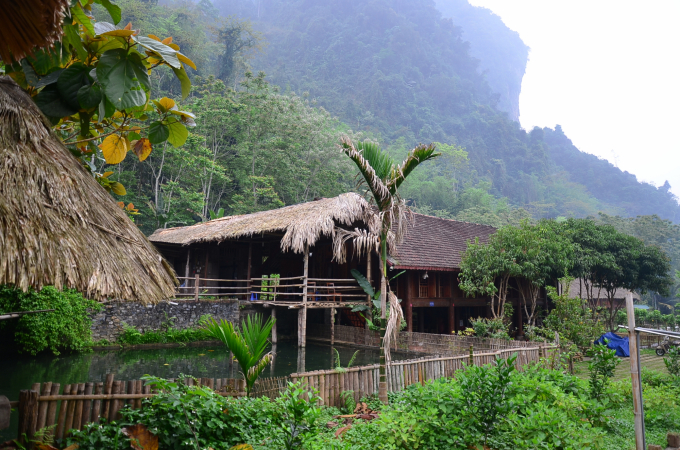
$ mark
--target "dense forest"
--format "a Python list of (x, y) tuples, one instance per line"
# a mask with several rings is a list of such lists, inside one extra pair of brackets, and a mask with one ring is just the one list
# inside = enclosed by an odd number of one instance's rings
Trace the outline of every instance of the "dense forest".
[[(408, 181), (403, 190), (417, 211), (499, 226), (526, 218), (595, 216), (600, 212), (614, 216), (654, 215), (676, 222), (680, 219), (680, 206), (667, 185), (656, 188), (594, 156), (580, 152), (559, 127), (524, 131), (518, 123), (518, 97), (529, 48), (490, 11), (469, 5), (466, 0), (384, 0), (366, 1), (258, 0), (171, 1), (119, 0), (124, 23), (131, 22), (134, 28), (163, 37), (170, 36), (197, 65), (197, 70), (187, 69), (195, 87), (181, 106), (198, 116), (186, 144), (179, 149), (166, 144), (143, 162), (127, 159), (115, 171), (129, 192), (122, 200), (136, 204), (140, 214), (134, 218), (147, 234), (157, 227), (181, 225), (207, 219), (213, 214), (241, 213), (333, 195), (353, 188), (353, 172), (334, 146), (342, 134), (377, 141), (398, 158), (419, 142), (436, 142), (445, 155)], [(157, 94), (180, 100), (180, 83), (160, 70), (152, 81)], [(109, 20), (104, 11), (94, 8), (97, 20)]]

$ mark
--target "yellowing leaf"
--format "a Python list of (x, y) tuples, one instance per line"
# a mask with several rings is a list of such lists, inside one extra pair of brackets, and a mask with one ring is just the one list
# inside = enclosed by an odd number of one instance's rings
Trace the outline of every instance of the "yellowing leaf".
[(197, 68), (194, 62), (190, 59), (184, 55), (180, 53), (178, 53), (177, 56), (180, 61), (186, 64), (191, 67), (195, 70), (197, 70)]
[(171, 110), (175, 107), (175, 101), (166, 97), (164, 97), (159, 100), (159, 104), (166, 110), (163, 112)]
[(166, 38), (161, 41), (162, 43), (167, 45), (171, 43), (172, 43), (173, 38), (171, 37), (167, 37), (169, 38)]
[(143, 161), (148, 157), (152, 150), (152, 146), (148, 138), (142, 138), (137, 141), (134, 145), (133, 149), (134, 153), (139, 157), (139, 161)]
[(118, 164), (124, 160), (128, 151), (130, 146), (127, 138), (114, 134), (107, 137), (100, 146), (105, 159), (108, 164)]
[(253, 447), (249, 444), (239, 444), (237, 445), (232, 447), (228, 450), (253, 450)]
[(126, 195), (126, 190), (124, 186), (120, 183), (119, 182), (115, 182), (111, 184), (111, 189), (114, 194), (122, 196)]
[(177, 51), (181, 50), (180, 49), (180, 48), (177, 44), (171, 43), (169, 44), (165, 44)]
[(160, 38), (155, 35), (151, 34), (148, 34), (150, 35), (146, 35), (150, 38), (160, 42), (161, 40)]
[(124, 37), (128, 37), (132, 35), (134, 35), (135, 31), (131, 30), (124, 29), (122, 30), (114, 30), (100, 34), (103, 36)]
[(129, 438), (131, 447), (136, 450), (158, 450), (159, 441), (157, 436), (153, 435), (143, 424), (137, 424), (137, 425), (125, 427), (120, 431)]
[(124, 202), (120, 201), (116, 203), (118, 204), (117, 205), (121, 208), (124, 209), (125, 207), (125, 206)]
[(102, 176), (103, 178), (107, 178), (108, 177), (114, 173), (113, 171), (109, 171), (105, 172)]
[(132, 29), (132, 25), (130, 21), (124, 28), (126, 30), (130, 30)]

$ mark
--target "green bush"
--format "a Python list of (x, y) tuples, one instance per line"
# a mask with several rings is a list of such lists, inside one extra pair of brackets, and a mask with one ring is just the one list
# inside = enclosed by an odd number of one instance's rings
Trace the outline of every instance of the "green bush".
[(102, 308), (97, 302), (86, 299), (77, 291), (68, 289), (60, 291), (54, 287), (48, 286), (39, 291), (24, 292), (8, 286), (0, 286), (0, 312), (30, 311), (35, 310), (54, 309), (54, 312), (27, 314), (16, 320), (0, 322), (0, 326), (7, 327), (6, 331), (13, 335), (20, 352), (26, 352), (34, 355), (45, 350), (50, 350), (57, 356), (61, 350), (83, 351), (91, 341), (91, 319), (89, 314)]
[(123, 325), (124, 329), (123, 333), (117, 337), (117, 343), (124, 345), (155, 344), (156, 343), (182, 343), (209, 340), (214, 339), (203, 329), (203, 325), (210, 319), (211, 315), (204, 315), (199, 320), (195, 327), (184, 329), (175, 329), (168, 326), (163, 330), (151, 330), (142, 333), (135, 328), (125, 324)]

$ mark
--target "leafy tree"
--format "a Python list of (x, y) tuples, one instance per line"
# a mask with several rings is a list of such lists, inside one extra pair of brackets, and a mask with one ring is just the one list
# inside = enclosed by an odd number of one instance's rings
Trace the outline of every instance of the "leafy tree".
[(217, 78), (221, 79), (226, 85), (235, 85), (239, 71), (244, 71), (249, 69), (247, 61), (251, 55), (248, 53), (261, 49), (262, 37), (260, 33), (254, 30), (249, 20), (240, 20), (232, 16), (221, 21), (222, 23), (216, 27), (217, 42), (222, 45), (222, 52), (219, 56), (217, 62)]
[[(90, 14), (93, 4), (100, 4), (108, 11), (115, 24), (121, 20), (121, 9), (107, 0), (87, 0), (71, 4), (69, 16), (64, 19), (62, 41), (50, 49), (37, 50), (34, 55), (18, 61), (6, 62), (5, 72), (31, 94), (37, 104), (54, 125), (54, 129), (62, 139), (96, 176), (101, 185), (119, 195), (126, 194), (123, 185), (108, 178), (113, 172), (101, 173), (96, 163), (119, 164), (132, 150), (141, 162), (151, 153), (153, 145), (169, 142), (177, 148), (183, 144), (188, 133), (187, 126), (194, 126), (193, 115), (179, 110), (172, 99), (164, 98), (150, 102), (151, 85), (148, 72), (160, 66), (168, 66), (182, 83), (182, 94), (185, 98), (192, 87), (184, 65), (196, 68), (193, 62), (181, 52), (179, 46), (172, 43), (172, 37), (161, 39), (154, 35), (143, 36), (129, 24), (122, 30), (110, 23), (94, 21)], [(156, 118), (151, 122), (150, 115)]]
[(601, 306), (597, 303), (603, 290), (606, 297), (606, 304), (603, 309), (604, 319), (612, 332), (616, 327), (616, 313), (623, 308), (624, 304), (614, 299), (618, 289), (637, 290), (642, 292), (653, 291), (666, 294), (672, 282), (669, 259), (658, 247), (645, 245), (640, 239), (619, 232), (611, 225), (599, 225), (589, 219), (570, 219), (562, 224), (562, 230), (576, 246), (575, 258), (570, 274), (583, 280), (591, 309), (596, 312)]
[(419, 164), (439, 156), (434, 145), (420, 145), (411, 150), (401, 165), (397, 165), (391, 157), (374, 143), (367, 141), (355, 143), (346, 137), (341, 140), (340, 148), (356, 165), (361, 175), (360, 186), (364, 186), (370, 195), (370, 199), (377, 209), (379, 222), (378, 236), (374, 236), (374, 242), (367, 242), (365, 235), (360, 232), (346, 232), (346, 239), (353, 239), (355, 244), (372, 252), (374, 248), (379, 248), (381, 273), (381, 319), (385, 320), (387, 313), (387, 303), (389, 299), (390, 315), (385, 331), (381, 330), (380, 400), (386, 403), (387, 399), (385, 371), (385, 335), (397, 334), (403, 314), (395, 294), (389, 288), (387, 266), (388, 242), (399, 243), (405, 238), (410, 211), (405, 202), (400, 196), (398, 190), (404, 181)]
[(542, 221), (534, 226), (525, 221), (518, 226), (504, 226), (491, 236), (488, 243), (481, 243), (477, 240), (473, 243), (469, 243), (461, 263), (460, 286), (468, 295), (487, 295), (491, 297), (491, 309), (494, 318), (504, 318), (507, 295), (512, 286), (511, 279), (515, 280), (529, 325), (534, 327), (536, 318), (538, 297), (542, 288), (565, 272), (570, 265), (573, 250), (570, 242), (561, 236), (548, 221)]

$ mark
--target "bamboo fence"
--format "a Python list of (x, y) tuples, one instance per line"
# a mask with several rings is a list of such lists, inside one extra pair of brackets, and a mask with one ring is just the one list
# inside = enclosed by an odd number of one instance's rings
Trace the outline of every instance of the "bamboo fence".
[[(143, 399), (152, 397), (158, 393), (150, 384), (144, 384), (143, 380), (114, 380), (114, 374), (108, 374), (104, 382), (94, 382), (67, 384), (62, 388), (59, 383), (46, 382), (33, 384), (31, 390), (21, 390), (18, 402), (10, 402), (19, 409), (19, 424), (18, 435), (22, 443), (34, 438), (39, 430), (44, 430), (44, 435), (59, 439), (69, 436), (72, 430), (82, 430), (88, 423), (121, 419), (120, 410), (125, 407), (136, 409), (144, 407)], [(428, 381), (443, 378), (453, 378), (456, 371), (468, 365), (480, 366), (491, 363), (498, 357), (505, 359), (516, 353), (515, 367), (519, 370), (531, 363), (539, 362), (542, 357), (550, 357), (549, 353), (557, 351), (556, 346), (545, 346), (502, 349), (494, 352), (474, 353), (474, 347), (470, 346), (466, 355), (431, 357), (391, 362), (387, 364), (387, 386), (389, 392), (398, 392), (413, 384), (424, 384)], [(291, 374), (286, 377), (259, 379), (250, 395), (257, 397), (267, 396), (272, 400), (287, 388), (289, 382), (301, 382), (304, 388), (317, 390), (323, 406), (339, 406), (343, 404), (342, 393), (348, 390), (357, 402), (363, 397), (378, 394), (379, 364), (344, 369), (325, 370)], [(207, 386), (223, 396), (240, 397), (245, 395), (245, 383), (244, 379), (224, 378), (204, 378), (196, 379), (188, 377), (183, 379), (168, 379), (172, 382), (182, 382), (190, 386)]]

